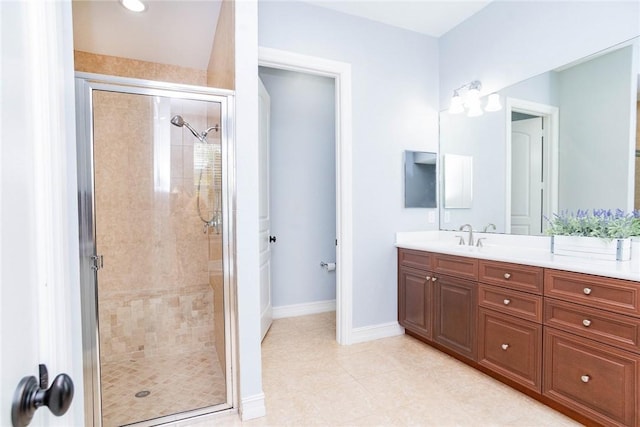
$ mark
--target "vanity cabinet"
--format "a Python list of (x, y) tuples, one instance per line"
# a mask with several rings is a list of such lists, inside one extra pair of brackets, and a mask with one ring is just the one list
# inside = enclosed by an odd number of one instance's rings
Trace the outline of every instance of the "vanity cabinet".
[(544, 291), (544, 367), (543, 394), (564, 405), (582, 413), (604, 425), (637, 426), (640, 422), (638, 415), (640, 408), (640, 283), (557, 270), (547, 269), (545, 273)]
[(399, 323), (411, 333), (425, 339), (429, 342), (434, 342), (467, 359), (476, 360), (477, 285), (476, 281), (478, 264), (476, 259), (451, 256), (404, 249), (398, 249), (398, 307)]
[(480, 307), (478, 325), (478, 363), (483, 366), (539, 394), (542, 386), (542, 310), (543, 268), (508, 263), (479, 260), (479, 292), (478, 303)]
[(399, 321), (408, 333), (448, 353), (584, 423), (611, 426), (640, 426), (640, 282), (539, 267), (412, 250), (398, 249), (398, 301)]

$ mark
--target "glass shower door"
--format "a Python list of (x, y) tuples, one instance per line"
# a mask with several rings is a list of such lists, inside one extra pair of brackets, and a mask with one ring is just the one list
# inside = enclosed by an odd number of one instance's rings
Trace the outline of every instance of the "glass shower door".
[(222, 175), (221, 102), (99, 90), (93, 90), (92, 96), (95, 253), (102, 258), (102, 267), (97, 272), (97, 306), (100, 390), (102, 425), (106, 427), (133, 424), (165, 416), (223, 404), (228, 401), (225, 314), (225, 292), (223, 268)]

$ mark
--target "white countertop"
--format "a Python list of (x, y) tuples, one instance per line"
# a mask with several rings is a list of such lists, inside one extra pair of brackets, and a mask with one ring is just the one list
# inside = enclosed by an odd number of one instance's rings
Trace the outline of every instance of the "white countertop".
[(545, 236), (522, 236), (488, 233), (474, 233), (474, 239), (484, 237), (483, 247), (467, 246), (458, 245), (456, 236), (462, 235), (467, 240), (468, 232), (438, 231), (428, 231), (424, 232), (396, 232), (396, 247), (468, 257), (521, 264), (557, 269), (636, 281), (640, 282), (640, 253), (632, 248), (632, 259), (628, 261), (606, 261), (560, 255), (555, 255), (550, 252), (550, 238)]

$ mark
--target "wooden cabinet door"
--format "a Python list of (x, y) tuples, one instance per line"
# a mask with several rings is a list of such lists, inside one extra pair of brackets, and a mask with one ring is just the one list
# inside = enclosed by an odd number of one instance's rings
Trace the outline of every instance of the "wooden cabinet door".
[(434, 284), (434, 311), (435, 315), (434, 332), (434, 340), (440, 344), (472, 360), (476, 360), (476, 349), (477, 283), (462, 279), (437, 274)]
[(399, 267), (398, 288), (398, 307), (399, 323), (405, 328), (430, 340), (432, 337), (432, 303), (433, 287), (430, 273), (426, 271), (413, 269), (404, 267)]

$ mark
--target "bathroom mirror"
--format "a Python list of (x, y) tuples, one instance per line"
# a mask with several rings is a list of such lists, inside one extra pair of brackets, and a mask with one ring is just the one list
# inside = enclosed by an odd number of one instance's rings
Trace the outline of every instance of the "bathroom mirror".
[(437, 154), (429, 152), (409, 151), (404, 151), (404, 158), (405, 193), (405, 208), (436, 208), (437, 176), (436, 170)]
[[(490, 223), (496, 224), (497, 232), (537, 235), (546, 231), (545, 217), (562, 210), (601, 208), (631, 210), (638, 207), (635, 194), (636, 146), (636, 119), (638, 112), (638, 38), (583, 59), (544, 73), (498, 91), (503, 110), (495, 112), (485, 112), (481, 117), (468, 117), (464, 114), (440, 113), (440, 154), (445, 159), (450, 155), (470, 156), (473, 160), (473, 204), (467, 209), (449, 209), (446, 202), (441, 206), (440, 228), (446, 230), (457, 229), (461, 224), (470, 223), (478, 230)], [(531, 136), (536, 127), (540, 128), (538, 148), (534, 149)], [(446, 192), (448, 183), (446, 163), (442, 172), (442, 189)]]

